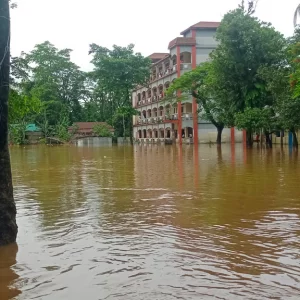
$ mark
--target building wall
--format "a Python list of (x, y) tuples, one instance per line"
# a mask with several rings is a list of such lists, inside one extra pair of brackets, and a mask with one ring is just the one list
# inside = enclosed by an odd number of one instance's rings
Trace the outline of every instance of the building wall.
[(196, 39), (197, 47), (214, 48), (218, 45), (217, 41), (215, 40), (216, 30), (208, 29), (200, 29), (196, 31)]
[[(196, 47), (192, 46), (180, 46), (180, 53), (188, 52), (192, 54), (194, 52), (191, 50), (196, 48), (196, 64), (199, 64), (208, 60), (211, 52), (218, 45), (214, 38), (216, 33), (216, 29), (196, 29)], [(216, 128), (212, 124), (204, 122), (205, 123), (198, 124), (199, 136), (199, 142), (215, 142), (217, 134)], [(165, 85), (167, 82), (171, 83), (177, 76), (177, 71), (169, 75), (150, 83), (149, 87), (142, 88), (133, 94), (133, 105), (137, 105), (135, 98), (137, 94), (146, 91), (146, 96), (148, 88), (152, 89), (161, 85)], [(138, 130), (158, 128), (163, 128), (172, 127), (172, 123), (160, 123), (158, 124), (139, 126), (134, 127), (134, 137), (136, 137)], [(165, 107), (168, 103), (161, 100), (160, 102), (150, 103), (144, 106), (136, 108), (141, 112), (157, 107), (158, 108), (161, 106)], [(180, 74), (182, 75), (192, 69), (192, 63), (185, 63), (180, 65)], [(182, 129), (189, 127), (193, 128), (193, 121), (187, 119), (182, 120)], [(177, 55), (177, 47), (173, 47), (170, 51), (170, 66), (173, 67), (172, 60), (173, 55)], [(230, 129), (224, 129), (224, 141), (230, 140)], [(192, 37), (193, 33), (190, 29), (185, 35), (185, 37)], [(191, 96), (189, 99), (183, 102), (193, 103), (192, 102)], [(153, 65), (152, 70), (157, 69), (159, 65)], [(139, 117), (134, 117), (134, 124), (135, 124)], [(174, 125), (177, 129), (177, 124)], [(237, 138), (240, 135), (236, 134)], [(201, 123), (201, 120), (197, 121)]]
[[(217, 138), (217, 131), (216, 127), (212, 124), (198, 124), (199, 143), (215, 143)], [(222, 141), (223, 143), (227, 143), (231, 142), (231, 129), (229, 128), (224, 128), (222, 135)], [(243, 139), (243, 132), (241, 131), (235, 130), (235, 142), (238, 143), (242, 143)]]
[(198, 66), (201, 63), (206, 62), (209, 58), (209, 54), (215, 49), (213, 48), (197, 48), (196, 51), (196, 62)]
[(185, 37), (192, 37), (192, 33), (190, 29), (184, 36)]

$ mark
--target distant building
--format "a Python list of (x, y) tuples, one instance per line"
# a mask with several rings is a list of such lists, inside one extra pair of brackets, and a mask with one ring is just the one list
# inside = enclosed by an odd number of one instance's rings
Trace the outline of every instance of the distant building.
[(97, 125), (103, 125), (107, 126), (112, 134), (114, 133), (114, 128), (106, 123), (107, 122), (76, 122), (68, 129), (69, 133), (74, 133), (74, 129), (76, 129), (76, 134), (86, 136), (90, 136), (94, 135), (93, 128)]
[(211, 52), (216, 48), (217, 44), (215, 37), (216, 31), (220, 23), (218, 22), (200, 22), (189, 27), (181, 32), (182, 37), (178, 37), (169, 42), (169, 53), (154, 53), (148, 57), (152, 60), (150, 81), (148, 86), (138, 87), (133, 93), (132, 97), (133, 101), (132, 105), (139, 111), (139, 116), (134, 116), (134, 123), (133, 133), (135, 138), (141, 141), (154, 142), (161, 140), (170, 139), (181, 143), (182, 141), (199, 143), (199, 130), (203, 136), (207, 137), (207, 131), (216, 133), (216, 128), (208, 122), (199, 118), (197, 111), (197, 102), (190, 96), (187, 100), (172, 105), (164, 100), (165, 92), (171, 83), (186, 72), (191, 70), (201, 63), (207, 61)]
[(35, 144), (39, 143), (39, 141), (43, 136), (42, 129), (35, 124), (28, 124), (26, 127), (25, 134), (26, 138), (30, 144)]

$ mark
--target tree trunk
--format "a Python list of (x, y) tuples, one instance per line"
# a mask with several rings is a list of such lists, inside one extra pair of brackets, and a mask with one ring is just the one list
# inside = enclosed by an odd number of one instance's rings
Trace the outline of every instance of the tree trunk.
[(283, 129), (280, 133), (280, 142), (282, 148), (283, 146), (283, 138), (284, 132)]
[(265, 131), (266, 143), (266, 145), (270, 148), (272, 148), (272, 139), (270, 137), (270, 133)]
[(131, 145), (133, 145), (133, 119), (134, 118), (130, 117), (129, 122), (129, 128), (130, 128), (129, 132), (129, 136)]
[(10, 45), (10, 25), (9, 2), (8, 0), (0, 0), (0, 109), (0, 185), (0, 246), (14, 242), (16, 239), (17, 234), (16, 215), (16, 209), (13, 197), (13, 191), (11, 171), (9, 151), (8, 148), (8, 107), (9, 85), (10, 57), (10, 53), (9, 49)]
[(126, 133), (125, 120), (124, 113), (123, 116), (123, 138), (124, 142), (126, 138)]
[(217, 138), (216, 142), (218, 146), (220, 146), (222, 142), (222, 132), (224, 128), (224, 126), (218, 126), (217, 129)]
[(298, 141), (296, 133), (297, 132), (293, 129), (294, 130), (291, 130), (293, 137), (293, 146), (296, 148), (298, 148)]
[(247, 147), (252, 148), (253, 146), (253, 135), (252, 130), (247, 130), (246, 133), (246, 143)]

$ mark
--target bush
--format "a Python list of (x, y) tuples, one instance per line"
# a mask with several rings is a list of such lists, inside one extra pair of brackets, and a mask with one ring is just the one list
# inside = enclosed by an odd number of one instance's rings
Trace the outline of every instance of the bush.
[(109, 126), (105, 124), (98, 124), (93, 127), (93, 133), (98, 136), (101, 137), (110, 137), (112, 136)]

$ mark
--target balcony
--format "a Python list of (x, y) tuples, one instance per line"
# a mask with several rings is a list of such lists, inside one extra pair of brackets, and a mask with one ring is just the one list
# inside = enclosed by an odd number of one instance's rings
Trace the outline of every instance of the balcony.
[(171, 67), (164, 71), (161, 71), (156, 74), (155, 76), (153, 73), (151, 77), (150, 75), (150, 82), (153, 82), (160, 79), (165, 77), (177, 71), (177, 65), (174, 65), (171, 69)]
[(176, 114), (171, 114), (165, 115), (164, 119), (166, 120), (164, 121), (173, 120), (178, 120), (178, 114), (174, 113)]
[(191, 70), (192, 70), (192, 64), (190, 63), (181, 63), (180, 68), (180, 70), (188, 70), (186, 71)]
[(182, 119), (187, 120), (192, 120), (193, 119), (193, 115), (191, 111), (190, 113), (182, 113)]

